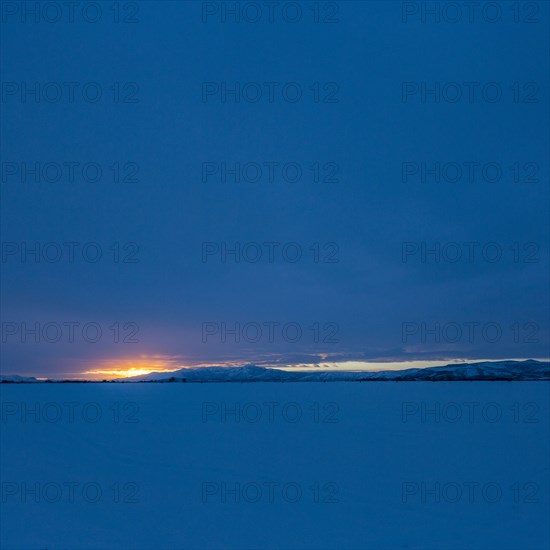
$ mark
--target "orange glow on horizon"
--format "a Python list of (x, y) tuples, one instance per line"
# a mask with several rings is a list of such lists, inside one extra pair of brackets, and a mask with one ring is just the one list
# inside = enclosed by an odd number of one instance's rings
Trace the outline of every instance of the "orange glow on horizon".
[(104, 379), (124, 378), (148, 374), (155, 372), (172, 372), (178, 370), (183, 367), (174, 364), (172, 360), (158, 359), (144, 357), (137, 359), (109, 360), (102, 362), (98, 368), (88, 370), (82, 373), (84, 375)]

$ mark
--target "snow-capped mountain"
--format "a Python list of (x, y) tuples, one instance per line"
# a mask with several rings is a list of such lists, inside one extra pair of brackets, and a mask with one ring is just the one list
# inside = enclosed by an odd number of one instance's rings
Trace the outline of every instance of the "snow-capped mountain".
[(122, 382), (317, 382), (342, 381), (446, 381), (469, 380), (550, 380), (550, 362), (541, 362), (533, 360), (525, 361), (502, 361), (454, 364), (436, 367), (418, 368), (395, 371), (358, 372), (344, 371), (337, 372), (333, 371), (288, 371), (251, 365), (240, 367), (226, 367), (218, 366), (195, 368), (186, 368), (173, 372), (157, 372), (125, 379), (116, 380)]

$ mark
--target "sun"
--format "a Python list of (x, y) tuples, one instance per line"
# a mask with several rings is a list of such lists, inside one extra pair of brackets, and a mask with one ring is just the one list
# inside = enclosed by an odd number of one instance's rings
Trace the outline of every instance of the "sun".
[(107, 374), (116, 375), (122, 377), (129, 377), (148, 374), (155, 371), (149, 368), (135, 367), (124, 369), (116, 369), (104, 372)]
[(106, 379), (125, 378), (149, 374), (153, 372), (171, 372), (180, 368), (170, 360), (151, 357), (141, 357), (137, 359), (118, 359), (102, 361), (98, 367), (84, 372), (83, 374), (97, 378)]

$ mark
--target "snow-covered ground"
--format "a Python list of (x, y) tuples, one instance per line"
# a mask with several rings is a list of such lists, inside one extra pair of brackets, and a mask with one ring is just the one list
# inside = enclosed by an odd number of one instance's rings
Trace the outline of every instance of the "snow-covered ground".
[(426, 549), (541, 550), (549, 548), (549, 452), (549, 382), (400, 383), (168, 384), (2, 384), (0, 548), (5, 549), (264, 549)]

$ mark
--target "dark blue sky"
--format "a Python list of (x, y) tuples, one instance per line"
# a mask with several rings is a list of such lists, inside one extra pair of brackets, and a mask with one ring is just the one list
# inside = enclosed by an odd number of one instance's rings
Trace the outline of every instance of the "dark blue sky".
[[(319, 2), (319, 23), (312, 2), (300, 2), (301, 20), (294, 22), (296, 5), (261, 13), (259, 22), (248, 22), (264, 3), (254, 3), (238, 22), (216, 2), (140, 2), (119, 4), (119, 23), (107, 2), (101, 10), (66, 12), (23, 13), (20, 3), (4, 3), (1, 23), (2, 237), (2, 371), (6, 373), (49, 375), (149, 363), (159, 366), (257, 362), (287, 364), (345, 361), (384, 361), (547, 357), (549, 342), (548, 236), (549, 220), (548, 2), (515, 13), (511, 2), (500, 2), (501, 12), (475, 10), (471, 23), (465, 11), (455, 24), (421, 12), (422, 2)], [(240, 261), (223, 251), (238, 246)], [(239, 341), (223, 327), (241, 332)], [(231, 172), (239, 162), (240, 182)]]

